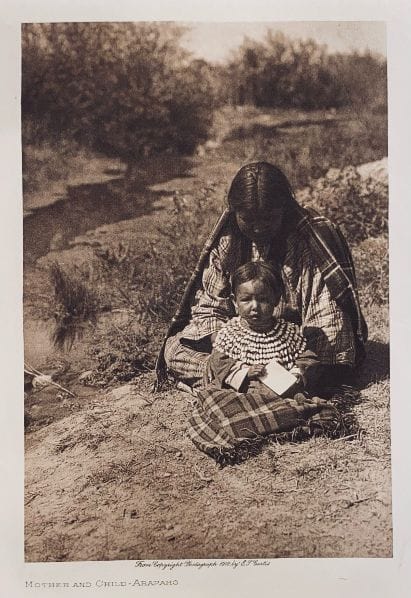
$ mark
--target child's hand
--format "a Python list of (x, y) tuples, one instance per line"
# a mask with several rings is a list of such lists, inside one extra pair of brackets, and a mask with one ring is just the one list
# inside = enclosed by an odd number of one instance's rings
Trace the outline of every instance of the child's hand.
[(297, 366), (293, 366), (290, 371), (290, 373), (294, 375), (296, 378), (296, 384), (298, 384), (302, 382), (303, 380), (303, 373), (299, 367)]
[(257, 364), (258, 365), (255, 365), (249, 366), (248, 371), (248, 378), (251, 379), (256, 379), (260, 376), (264, 375), (265, 373), (265, 367), (266, 366)]

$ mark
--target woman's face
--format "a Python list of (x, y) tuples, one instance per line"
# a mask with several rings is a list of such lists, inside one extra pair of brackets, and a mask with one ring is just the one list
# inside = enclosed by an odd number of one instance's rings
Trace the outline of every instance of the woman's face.
[(258, 211), (235, 211), (237, 225), (242, 233), (250, 240), (256, 242), (263, 242), (275, 239), (281, 236), (284, 223), (284, 208), (274, 208), (270, 210)]

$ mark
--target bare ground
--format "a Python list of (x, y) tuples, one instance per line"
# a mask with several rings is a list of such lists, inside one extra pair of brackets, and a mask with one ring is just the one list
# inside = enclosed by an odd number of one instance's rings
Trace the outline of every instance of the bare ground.
[(141, 390), (141, 383), (118, 399), (101, 394), (85, 409), (33, 433), (28, 441), (26, 463), (26, 557), (28, 561), (194, 558), (291, 557), (391, 557), (390, 477), (388, 425), (384, 383), (379, 383), (379, 393), (363, 393), (363, 401), (356, 411), (367, 432), (352, 441), (317, 439), (302, 444), (270, 445), (259, 456), (240, 465), (221, 469), (194, 448), (184, 434), (185, 422), (190, 407), (186, 395), (171, 390), (155, 397)]

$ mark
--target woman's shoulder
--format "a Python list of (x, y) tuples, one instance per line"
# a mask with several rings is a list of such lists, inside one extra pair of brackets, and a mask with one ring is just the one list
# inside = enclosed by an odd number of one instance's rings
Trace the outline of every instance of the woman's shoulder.
[(310, 228), (320, 232), (331, 234), (336, 234), (340, 236), (342, 234), (339, 225), (314, 209), (310, 207), (299, 207), (298, 211), (297, 220), (296, 231), (300, 232), (307, 228)]
[(289, 252), (292, 257), (295, 253), (301, 256), (305, 256), (305, 261), (309, 260), (312, 253), (313, 247), (325, 247), (334, 254), (344, 260), (349, 253), (347, 241), (338, 224), (332, 221), (328, 218), (320, 214), (311, 208), (299, 208), (296, 214), (296, 222), (293, 234), (289, 239)]

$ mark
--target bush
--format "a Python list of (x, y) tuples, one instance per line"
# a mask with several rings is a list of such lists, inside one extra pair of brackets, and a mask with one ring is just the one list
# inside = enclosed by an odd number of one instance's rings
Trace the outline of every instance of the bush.
[[(195, 61), (191, 64), (187, 53), (178, 45), (183, 29), (168, 24), (150, 23), (53, 23), (49, 24), (24, 24), (22, 31), (22, 104), (23, 120), (31, 119), (42, 124), (45, 136), (70, 137), (83, 145), (111, 156), (118, 156), (129, 162), (140, 157), (166, 151), (191, 152), (198, 143), (205, 140), (212, 119), (213, 95), (210, 78), (201, 76), (201, 68)], [(25, 139), (23, 143), (38, 142), (38, 138)], [(27, 135), (31, 129), (24, 127)]]
[(386, 184), (371, 178), (364, 180), (355, 168), (351, 166), (343, 169), (331, 169), (326, 176), (312, 182), (309, 188), (297, 196), (307, 205), (312, 207), (340, 226), (349, 244), (354, 245), (359, 243), (370, 237), (388, 236), (388, 188)]
[(50, 276), (54, 291), (54, 317), (56, 322), (56, 326), (53, 335), (53, 341), (57, 347), (62, 348), (66, 346), (70, 347), (74, 341), (76, 337), (81, 336), (85, 326), (91, 323), (95, 323), (96, 315), (101, 305), (98, 294), (84, 281), (84, 277), (79, 273), (69, 272), (63, 269), (58, 263), (53, 263), (50, 269)]
[(358, 105), (367, 105), (368, 109), (387, 105), (386, 61), (370, 53), (330, 54), (325, 46), (319, 44), (312, 39), (302, 40), (293, 40), (278, 32), (268, 31), (265, 39), (260, 42), (246, 38), (229, 64), (225, 76), (227, 80), (227, 95), (233, 103), (242, 104), (252, 103), (256, 106), (267, 107), (296, 107), (310, 110), (314, 109)]

